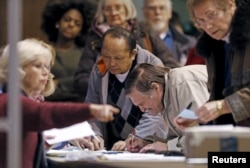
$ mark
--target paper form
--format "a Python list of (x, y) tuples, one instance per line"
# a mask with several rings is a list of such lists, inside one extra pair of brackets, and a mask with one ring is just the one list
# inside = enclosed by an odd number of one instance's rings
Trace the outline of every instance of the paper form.
[(74, 139), (79, 138), (85, 137), (88, 136), (94, 136), (95, 134), (91, 127), (87, 121), (81, 123), (75, 124), (71, 126), (59, 129), (54, 128), (54, 129), (47, 130), (42, 133), (45, 135), (54, 136), (55, 138), (46, 140), (48, 144), (53, 144), (57, 143)]

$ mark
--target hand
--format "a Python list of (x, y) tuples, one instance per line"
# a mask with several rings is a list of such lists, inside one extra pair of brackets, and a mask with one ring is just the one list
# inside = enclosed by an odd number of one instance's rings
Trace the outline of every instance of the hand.
[(191, 127), (197, 125), (198, 125), (199, 121), (198, 120), (188, 119), (177, 116), (177, 117), (174, 118), (173, 123), (176, 128), (182, 131), (184, 131), (186, 128)]
[(104, 142), (103, 138), (99, 136), (94, 136), (96, 137), (92, 137), (92, 142), (94, 146), (94, 150), (100, 150), (104, 149)]
[(91, 143), (91, 137), (86, 137), (82, 138), (76, 139), (70, 141), (72, 145), (73, 144), (75, 146), (76, 146), (81, 149), (89, 148), (87, 149), (91, 150), (94, 150), (94, 145), (92, 141)]
[(40, 103), (41, 102), (45, 101), (44, 100), (44, 96), (38, 94), (36, 95), (31, 95), (28, 97), (35, 101)]
[(139, 152), (141, 148), (150, 143), (151, 142), (149, 142), (138, 137), (131, 134), (130, 134), (128, 138), (125, 140), (126, 144), (126, 147), (128, 151), (133, 152)]
[(124, 141), (119, 141), (117, 142), (113, 145), (113, 146), (111, 150), (114, 151), (124, 151), (126, 147), (126, 142)]
[(114, 119), (113, 115), (119, 113), (119, 109), (114, 107), (110, 105), (102, 105), (94, 104), (90, 104), (90, 110), (92, 115), (98, 120), (103, 122), (107, 122), (112, 120)]
[(44, 142), (44, 146), (45, 150), (46, 150), (50, 149), (53, 145), (48, 144), (46, 140), (53, 139), (55, 138), (55, 136), (49, 135), (43, 135)]
[[(215, 119), (224, 114), (229, 113), (230, 113), (231, 110), (225, 101), (226, 100), (219, 100), (217, 101), (212, 101), (205, 104), (199, 108), (195, 111), (196, 115), (199, 117), (199, 121), (202, 123), (206, 123)], [(221, 110), (218, 110), (218, 103), (221, 103)]]
[(149, 144), (147, 145), (142, 148), (139, 152), (140, 153), (144, 153), (150, 150), (154, 150), (156, 152), (167, 151), (168, 149), (167, 143), (159, 142), (155, 142), (151, 144)]

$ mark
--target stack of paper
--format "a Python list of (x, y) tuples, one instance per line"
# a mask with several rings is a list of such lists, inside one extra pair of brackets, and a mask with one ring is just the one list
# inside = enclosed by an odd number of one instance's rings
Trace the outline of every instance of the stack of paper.
[(71, 126), (59, 129), (56, 129), (56, 128), (44, 131), (43, 134), (46, 136), (52, 136), (55, 138), (51, 139), (48, 139), (46, 140), (48, 144), (53, 144), (57, 143), (74, 139), (79, 138), (90, 136), (94, 136), (95, 134), (88, 122), (87, 123), (86, 121), (81, 123), (75, 124)]

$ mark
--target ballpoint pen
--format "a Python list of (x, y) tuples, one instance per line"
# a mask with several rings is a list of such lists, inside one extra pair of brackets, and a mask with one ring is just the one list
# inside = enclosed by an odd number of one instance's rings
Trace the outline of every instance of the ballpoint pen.
[(186, 109), (190, 109), (192, 105), (192, 102), (190, 102), (186, 108)]
[(135, 130), (133, 130), (132, 135), (131, 141), (132, 145), (133, 146), (135, 134)]

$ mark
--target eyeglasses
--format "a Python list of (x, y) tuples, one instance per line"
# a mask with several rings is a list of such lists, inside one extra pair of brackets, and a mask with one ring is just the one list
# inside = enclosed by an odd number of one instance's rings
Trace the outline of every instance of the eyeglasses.
[(104, 12), (108, 14), (109, 14), (115, 11), (118, 12), (122, 12), (120, 11), (124, 10), (124, 5), (113, 5), (115, 6), (110, 6), (104, 7)]
[(205, 27), (205, 25), (209, 22), (210, 23), (214, 21), (217, 17), (218, 16), (218, 12), (216, 11), (214, 11), (210, 13), (206, 16), (206, 19), (202, 19), (198, 18), (195, 19), (196, 24), (200, 27)]

